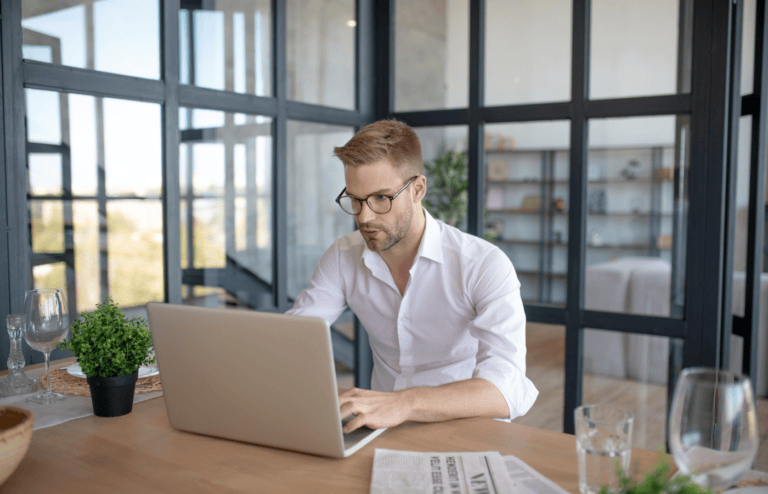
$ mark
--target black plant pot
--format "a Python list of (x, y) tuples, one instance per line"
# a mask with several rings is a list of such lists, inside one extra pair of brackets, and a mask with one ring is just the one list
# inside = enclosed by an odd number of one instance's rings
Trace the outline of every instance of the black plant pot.
[(132, 374), (120, 376), (104, 376), (86, 377), (90, 390), (92, 403), (95, 415), (101, 417), (117, 417), (130, 413), (132, 409), (135, 387), (138, 377), (138, 371)]

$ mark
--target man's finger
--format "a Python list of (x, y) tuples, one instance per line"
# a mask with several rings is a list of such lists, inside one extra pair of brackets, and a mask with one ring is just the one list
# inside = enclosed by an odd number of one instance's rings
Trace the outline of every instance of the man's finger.
[(366, 415), (362, 414), (359, 414), (352, 419), (344, 426), (343, 431), (345, 433), (349, 433), (354, 431), (365, 425), (366, 425)]

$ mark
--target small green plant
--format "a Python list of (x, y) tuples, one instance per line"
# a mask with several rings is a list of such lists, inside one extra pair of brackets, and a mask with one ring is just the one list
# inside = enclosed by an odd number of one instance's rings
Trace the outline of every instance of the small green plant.
[[(432, 216), (452, 226), (457, 227), (463, 222), (466, 216), (468, 203), (468, 189), (466, 163), (466, 154), (455, 151), (449, 151), (437, 157), (433, 162), (425, 161), (424, 166), (426, 175), (431, 182), (428, 189), (428, 195), (424, 200), (424, 206)], [(489, 241), (493, 241), (499, 235), (495, 232), (485, 232), (484, 238)], [(486, 208), (485, 215), (489, 213)]]
[(601, 488), (600, 494), (713, 494), (712, 489), (703, 487), (692, 482), (690, 476), (680, 475), (671, 480), (670, 473), (671, 469), (669, 464), (661, 455), (654, 469), (648, 473), (640, 483), (630, 478), (621, 468), (617, 466), (617, 472), (620, 476), (619, 485), (619, 491), (613, 491), (606, 487)]
[(75, 320), (71, 326), (72, 339), (60, 343), (56, 346), (74, 352), (83, 371), (88, 377), (103, 376), (121, 376), (136, 373), (141, 365), (155, 363), (155, 358), (150, 356), (153, 346), (150, 332), (146, 319), (139, 317), (127, 318), (109, 296), (103, 303), (97, 304), (97, 308), (92, 314), (84, 313), (81, 320)]

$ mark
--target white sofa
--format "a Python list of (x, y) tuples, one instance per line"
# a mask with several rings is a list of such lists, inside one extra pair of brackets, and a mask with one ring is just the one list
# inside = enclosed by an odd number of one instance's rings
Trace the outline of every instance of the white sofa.
[[(586, 309), (649, 315), (669, 316), (670, 307), (670, 264), (658, 258), (628, 257), (588, 267), (586, 272), (585, 305)], [(668, 339), (664, 337), (628, 334), (609, 331), (585, 330), (583, 372), (666, 384), (668, 365)], [(761, 276), (761, 305), (759, 331), (760, 340), (758, 376), (756, 384), (759, 396), (768, 396), (768, 279), (768, 273)], [(743, 271), (733, 273), (733, 312), (742, 316), (744, 309), (745, 275)], [(732, 337), (731, 368), (741, 370), (741, 337)]]

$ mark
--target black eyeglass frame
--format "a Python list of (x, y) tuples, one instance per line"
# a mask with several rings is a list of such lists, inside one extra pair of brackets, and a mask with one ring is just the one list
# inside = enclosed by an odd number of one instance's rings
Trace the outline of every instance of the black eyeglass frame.
[[(346, 191), (346, 186), (337, 197), (335, 201), (345, 213), (355, 216), (360, 214), (363, 208), (362, 203), (366, 202), (370, 210), (377, 214), (386, 214), (391, 211), (393, 200), (411, 184), (414, 180), (421, 175), (416, 175), (407, 182), (401, 189), (391, 196), (387, 196), (383, 194), (371, 194), (364, 199), (360, 199), (349, 195), (343, 196)], [(374, 210), (368, 202), (369, 198), (378, 195), (382, 195), (390, 200), (389, 207), (387, 211), (381, 213)], [(357, 213), (351, 213), (347, 211), (341, 206), (340, 201), (344, 196), (354, 200), (358, 201), (360, 205), (360, 211)]]

